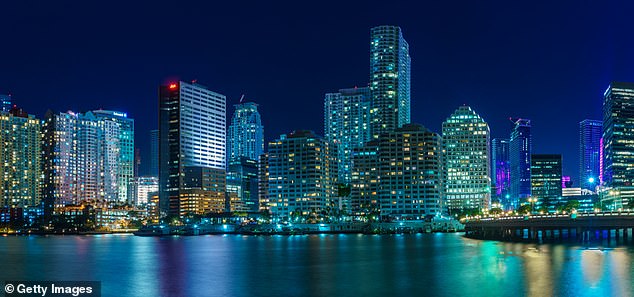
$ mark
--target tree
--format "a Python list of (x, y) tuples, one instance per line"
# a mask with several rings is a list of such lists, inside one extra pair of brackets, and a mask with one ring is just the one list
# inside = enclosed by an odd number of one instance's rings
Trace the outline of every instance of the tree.
[(523, 204), (525, 205), (521, 205), (518, 209), (517, 212), (521, 214), (529, 214), (531, 213), (533, 208), (532, 207), (530, 204)]
[(503, 212), (504, 211), (500, 208), (493, 208), (488, 212), (493, 215), (502, 214)]

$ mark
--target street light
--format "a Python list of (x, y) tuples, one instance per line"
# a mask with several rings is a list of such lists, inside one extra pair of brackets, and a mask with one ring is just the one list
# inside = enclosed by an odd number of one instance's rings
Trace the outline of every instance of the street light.
[(530, 202), (531, 208), (531, 214), (535, 213), (534, 212), (534, 203), (538, 202), (537, 201), (537, 198), (529, 197), (528, 200)]

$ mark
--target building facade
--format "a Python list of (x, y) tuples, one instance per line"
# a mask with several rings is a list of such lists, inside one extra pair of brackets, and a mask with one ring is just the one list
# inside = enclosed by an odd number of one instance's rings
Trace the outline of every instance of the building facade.
[(149, 175), (158, 178), (159, 170), (159, 130), (150, 130), (150, 154), (149, 158), (150, 162), (149, 170)]
[(490, 155), (490, 132), (488, 124), (474, 111), (469, 106), (461, 106), (442, 123), (442, 135), (444, 152), (444, 166), (445, 174), (443, 183), (446, 202), (446, 207), (450, 214), (464, 210), (473, 209), (489, 209), (491, 200)]
[(134, 205), (141, 206), (146, 205), (151, 202), (151, 195), (154, 193), (158, 193), (158, 177), (136, 177), (134, 180), (133, 190), (134, 196)]
[(596, 186), (599, 185), (600, 167), (600, 160), (602, 129), (602, 121), (585, 119), (579, 123), (579, 133), (580, 137), (579, 148), (579, 184), (581, 188), (593, 191), (596, 191)]
[(264, 152), (264, 133), (260, 115), (257, 108), (258, 104), (251, 102), (236, 104), (235, 109), (228, 132), (227, 159), (229, 163), (233, 160), (237, 160), (241, 157), (245, 157), (251, 160), (257, 161), (258, 157)]
[(327, 141), (336, 145), (338, 150), (337, 155), (339, 162), (339, 182), (349, 184), (351, 180), (352, 152), (355, 148), (362, 147), (366, 142), (371, 140), (370, 125), (370, 116), (371, 100), (369, 88), (350, 88), (340, 90), (336, 93), (329, 93), (325, 95), (324, 114), (324, 134)]
[(510, 137), (509, 146), (509, 152), (510, 176), (511, 180), (510, 185), (510, 208), (517, 209), (521, 203), (531, 196), (531, 153), (532, 149), (531, 130), (531, 121), (527, 119), (518, 119), (512, 120), (514, 124)]
[(105, 200), (132, 203), (134, 199), (133, 190), (134, 166), (134, 121), (124, 113), (99, 110), (87, 112), (83, 114), (70, 112), (60, 113), (47, 112), (43, 127), (43, 162), (44, 186), (43, 195), (48, 207), (68, 205), (76, 205), (85, 200)]
[(399, 26), (379, 26), (371, 29), (370, 56), (370, 89), (372, 98), (371, 109), (371, 130), (374, 139), (378, 138), (380, 134), (392, 132), (405, 124), (410, 123), (410, 87), (411, 59), (409, 53), (409, 45), (403, 37), (402, 30)]
[(604, 94), (603, 109), (603, 167), (602, 178), (605, 188), (605, 192), (601, 196), (601, 201), (606, 208), (610, 209), (629, 208), (630, 201), (634, 201), (634, 87), (634, 83), (612, 82)]
[(0, 111), (3, 112), (8, 112), (10, 111), (12, 106), (12, 102), (11, 95), (7, 94), (0, 94)]
[(510, 153), (509, 148), (509, 139), (494, 138), (491, 143), (491, 173), (492, 193), (499, 204), (502, 204), (508, 210), (510, 194), (509, 192), (510, 184), (510, 170), (509, 157)]
[(31, 206), (39, 206), (41, 202), (41, 169), (40, 165), (41, 155), (41, 125), (39, 120), (20, 109), (13, 107), (8, 112), (0, 111), (0, 158), (1, 162), (0, 167), (0, 208), (23, 208)]
[(270, 210), (273, 216), (281, 219), (304, 220), (318, 221), (324, 218), (333, 207), (337, 192), (336, 184), (337, 176), (336, 152), (327, 141), (317, 136), (311, 131), (300, 130), (287, 135), (283, 135), (278, 139), (269, 143), (268, 160), (269, 175), (268, 188)]
[[(225, 178), (226, 106), (226, 97), (210, 90), (199, 84), (182, 81), (159, 86), (159, 207), (161, 211), (161, 215), (182, 216), (192, 213), (198, 214), (218, 210), (217, 200), (220, 192), (223, 202), (220, 209), (224, 209), (224, 186), (226, 181), (218, 181), (219, 177)], [(206, 171), (200, 177), (210, 180), (200, 181), (200, 184), (215, 185), (206, 189), (194, 188), (185, 184), (186, 172)], [(181, 189), (189, 192), (181, 194)]]
[(230, 160), (227, 172), (227, 192), (229, 205), (228, 208), (231, 212), (259, 212), (258, 191), (258, 162), (246, 157), (238, 157), (240, 158)]
[(562, 156), (559, 154), (533, 154), (531, 157), (531, 198), (536, 199), (534, 205), (537, 209), (541, 209), (550, 213), (554, 212), (561, 203), (562, 199)]

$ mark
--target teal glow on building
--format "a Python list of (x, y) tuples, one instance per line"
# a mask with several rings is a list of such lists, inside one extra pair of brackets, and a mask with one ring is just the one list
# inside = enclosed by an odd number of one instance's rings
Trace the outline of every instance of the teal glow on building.
[(349, 184), (351, 180), (352, 152), (355, 148), (362, 147), (367, 141), (371, 140), (370, 127), (370, 93), (369, 88), (350, 88), (340, 90), (336, 93), (329, 93), (325, 95), (324, 114), (325, 139), (329, 142), (337, 145), (337, 157), (339, 161), (339, 183)]
[(229, 163), (233, 160), (237, 160), (241, 157), (245, 157), (257, 161), (259, 156), (264, 152), (264, 133), (260, 115), (257, 108), (258, 104), (251, 102), (236, 104), (235, 109), (228, 132), (227, 141), (227, 158)]
[(488, 124), (474, 111), (469, 106), (461, 106), (442, 123), (442, 134), (444, 153), (444, 166), (445, 174), (443, 183), (446, 207), (450, 214), (464, 209), (489, 209), (491, 200), (490, 155), (490, 132)]
[(370, 57), (370, 90), (372, 95), (371, 122), (371, 130), (374, 139), (378, 138), (380, 134), (392, 132), (410, 122), (410, 83), (411, 61), (409, 53), (409, 45), (403, 37), (402, 30), (399, 26), (379, 26), (371, 29)]

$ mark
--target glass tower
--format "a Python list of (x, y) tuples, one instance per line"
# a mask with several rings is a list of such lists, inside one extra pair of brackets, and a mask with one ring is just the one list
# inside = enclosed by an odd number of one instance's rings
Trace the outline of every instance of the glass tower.
[(446, 201), (446, 207), (451, 214), (454, 210), (475, 209), (489, 209), (491, 197), (490, 158), (490, 132), (488, 124), (474, 111), (469, 106), (461, 106), (442, 123), (442, 131), (443, 146), (445, 151), (444, 156), (445, 177), (443, 182)]
[(159, 205), (162, 215), (182, 216), (188, 213), (194, 213), (201, 214), (213, 210), (217, 212), (222, 210), (217, 206), (220, 199), (219, 194), (224, 197), (225, 177), (226, 105), (226, 97), (199, 84), (180, 82), (159, 86)]
[(149, 175), (154, 177), (158, 177), (159, 169), (159, 130), (151, 130), (150, 133), (150, 173)]
[(612, 82), (604, 94), (603, 111), (603, 179), (608, 195), (602, 197), (602, 202), (604, 206), (614, 209), (629, 207), (629, 203), (634, 197), (634, 185), (632, 184), (634, 180), (634, 83)]
[(494, 138), (491, 143), (491, 177), (493, 192), (499, 202), (507, 208), (509, 204), (508, 198), (510, 198), (509, 192), (510, 182), (509, 148), (509, 139)]
[(263, 153), (264, 147), (264, 137), (263, 126), (261, 122), (261, 118), (257, 108), (258, 104), (251, 102), (248, 102), (235, 105), (235, 110), (228, 133), (228, 139), (227, 154), (229, 164), (232, 160), (236, 160), (241, 157), (245, 157), (251, 160), (257, 161), (259, 156)]
[(562, 156), (559, 154), (533, 154), (531, 157), (531, 192), (532, 198), (536, 198), (537, 202), (534, 206), (538, 209), (542, 209), (552, 213), (556, 210), (558, 203), (562, 196)]
[(579, 123), (579, 132), (580, 136), (579, 149), (579, 183), (581, 188), (595, 191), (596, 186), (599, 184), (600, 168), (600, 145), (602, 134), (602, 121), (585, 119)]
[(411, 59), (409, 53), (409, 46), (403, 37), (402, 30), (399, 26), (379, 26), (371, 29), (370, 60), (370, 90), (372, 95), (371, 118), (371, 129), (373, 138), (378, 138), (380, 134), (391, 132), (405, 124), (410, 122), (410, 79)]
[(512, 209), (517, 209), (521, 203), (531, 196), (531, 153), (532, 149), (531, 134), (531, 121), (527, 119), (518, 119), (513, 121), (514, 126), (511, 132), (509, 146), (510, 156), (509, 154), (510, 174), (510, 205)]
[(353, 149), (361, 147), (371, 139), (370, 128), (370, 93), (369, 88), (352, 88), (348, 89), (342, 89), (337, 93), (329, 93), (325, 95), (324, 118), (325, 137), (327, 141), (336, 145), (338, 150), (337, 155), (339, 162), (339, 183), (349, 184), (351, 180), (352, 154)]

